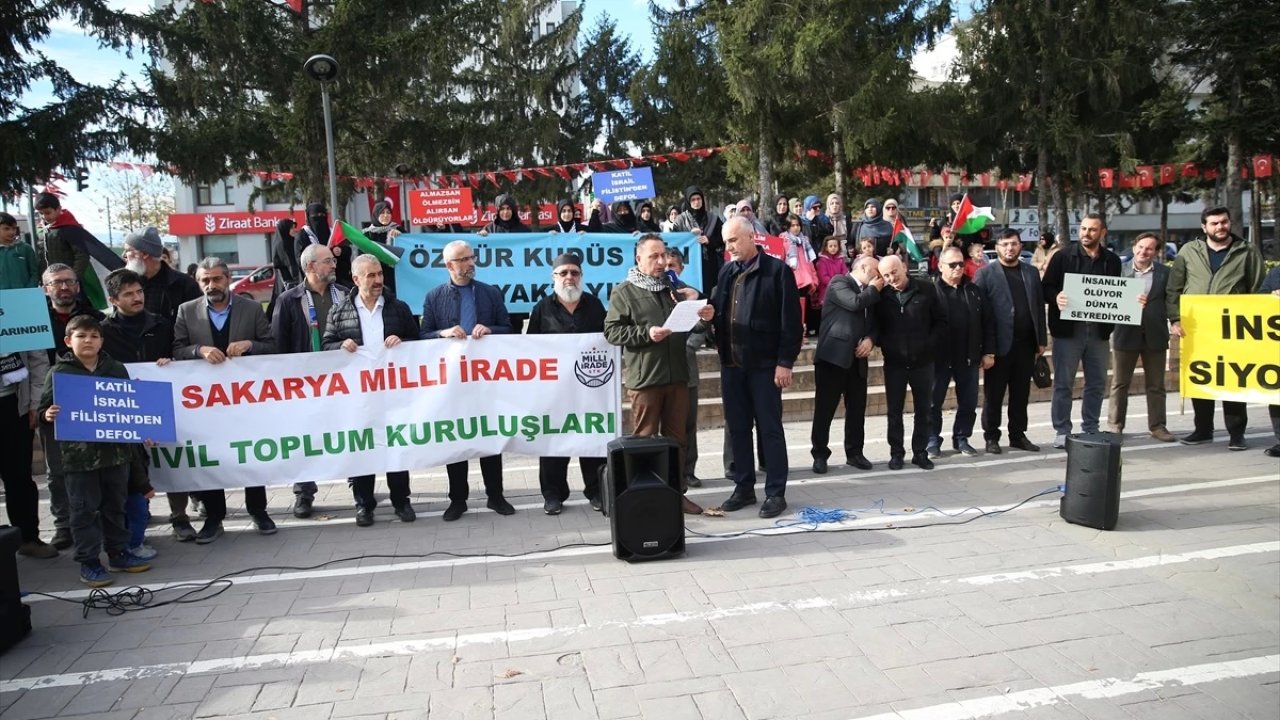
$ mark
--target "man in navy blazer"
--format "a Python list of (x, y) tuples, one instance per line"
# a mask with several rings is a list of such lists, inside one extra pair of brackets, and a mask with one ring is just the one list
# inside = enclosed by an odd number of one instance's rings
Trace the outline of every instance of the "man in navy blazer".
[(1131, 379), (1138, 360), (1142, 360), (1148, 416), (1148, 427), (1152, 438), (1169, 443), (1177, 439), (1166, 429), (1166, 402), (1165, 373), (1170, 333), (1165, 298), (1170, 268), (1155, 260), (1161, 255), (1161, 243), (1157, 234), (1148, 232), (1138, 236), (1134, 243), (1132, 259), (1122, 265), (1121, 278), (1144, 278), (1146, 300), (1140, 325), (1117, 324), (1112, 334), (1113, 350), (1113, 373), (1109, 407), (1109, 431), (1122, 434), (1124, 427)]
[(996, 341), (994, 364), (984, 373), (984, 402), (982, 424), (987, 454), (1001, 454), (1001, 418), (1006, 390), (1009, 396), (1008, 429), (1010, 447), (1036, 453), (1040, 449), (1026, 437), (1031, 378), (1035, 359), (1044, 353), (1047, 342), (1044, 296), (1038, 272), (1029, 264), (1021, 262), (1022, 243), (1018, 231), (1010, 228), (1003, 231), (996, 245), (998, 262), (986, 264), (976, 275), (975, 283), (983, 292), (991, 305)]

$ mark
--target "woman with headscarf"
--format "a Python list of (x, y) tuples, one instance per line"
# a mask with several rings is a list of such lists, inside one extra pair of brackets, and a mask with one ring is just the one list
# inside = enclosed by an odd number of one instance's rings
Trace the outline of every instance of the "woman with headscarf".
[(790, 212), (790, 199), (786, 194), (781, 194), (776, 197), (772, 211), (765, 213), (763, 219), (767, 232), (771, 235), (780, 236), (787, 231)]
[(588, 229), (578, 220), (575, 204), (571, 199), (563, 199), (557, 204), (556, 221), (550, 231), (564, 233), (584, 233)]
[(634, 233), (638, 231), (637, 219), (629, 201), (621, 200), (610, 204), (610, 211), (611, 221), (603, 225), (600, 231), (607, 233)]
[(668, 208), (666, 215), (666, 219), (660, 224), (662, 232), (674, 232), (678, 224), (681, 211), (679, 206), (673, 205)]
[(875, 242), (876, 254), (880, 256), (887, 256), (890, 252), (890, 246), (893, 226), (882, 217), (880, 201), (874, 197), (867, 200), (864, 206), (864, 218), (858, 231), (857, 240), (870, 239)]
[(675, 226), (675, 231), (695, 233), (702, 249), (702, 292), (709, 296), (716, 282), (719, 271), (723, 264), (723, 256), (725, 248), (721, 233), (722, 225), (719, 215), (708, 210), (705, 195), (698, 186), (690, 186), (685, 190), (683, 210)]
[(654, 215), (654, 207), (652, 202), (648, 201), (643, 201), (638, 205), (636, 210), (637, 218), (636, 226), (639, 233), (658, 233), (662, 232), (662, 228)]
[(1044, 230), (1041, 235), (1040, 241), (1036, 244), (1036, 248), (1032, 256), (1032, 264), (1038, 271), (1041, 277), (1043, 277), (1051, 258), (1060, 248), (1057, 243), (1055, 234), (1052, 231)]
[[(308, 204), (306, 212), (306, 223), (295, 237), (295, 256), (301, 269), (300, 255), (309, 244), (319, 244), (328, 245), (331, 234), (331, 227), (326, 206), (321, 201)], [(350, 244), (345, 244), (332, 248), (337, 263), (336, 270), (337, 282), (349, 287), (352, 285)], [(298, 277), (301, 282), (302, 274), (300, 269)]]
[[(393, 214), (390, 204), (385, 201), (380, 201), (374, 204), (373, 213), (373, 221), (363, 229), (364, 234), (371, 240), (382, 245), (394, 254), (400, 255), (392, 241), (406, 230), (393, 222)], [(396, 285), (394, 267), (382, 264), (384, 279), (384, 291), (395, 297)]]
[(480, 231), (476, 234), (485, 236), (491, 233), (526, 233), (531, 232), (530, 228), (519, 219), (519, 205), (512, 195), (503, 193), (496, 198), (496, 209), (494, 219)]

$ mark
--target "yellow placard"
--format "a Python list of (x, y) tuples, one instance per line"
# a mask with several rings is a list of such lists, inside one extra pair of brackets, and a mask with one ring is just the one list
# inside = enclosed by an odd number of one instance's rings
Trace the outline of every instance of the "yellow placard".
[(1180, 347), (1180, 391), (1184, 397), (1272, 404), (1280, 404), (1280, 296), (1258, 294), (1254, 295), (1183, 295), (1180, 304), (1181, 324), (1185, 334)]

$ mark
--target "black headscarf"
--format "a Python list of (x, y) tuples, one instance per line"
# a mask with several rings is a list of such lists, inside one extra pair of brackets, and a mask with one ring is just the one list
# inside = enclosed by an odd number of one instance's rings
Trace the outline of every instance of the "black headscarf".
[[(530, 232), (530, 228), (521, 222), (519, 218), (519, 205), (513, 196), (504, 193), (498, 196), (496, 202), (494, 219), (485, 229), (491, 233), (519, 233)], [(504, 205), (512, 210), (512, 217), (508, 220), (502, 220), (498, 212)]]
[[(684, 196), (683, 211), (691, 213), (697, 222), (699, 226), (705, 226), (707, 219), (707, 202), (706, 197), (699, 187), (695, 186), (690, 186), (685, 189)], [(697, 195), (703, 198), (702, 206), (697, 209), (691, 207), (690, 200), (693, 195)]]
[(561, 218), (564, 208), (568, 207), (576, 210), (574, 202), (570, 199), (565, 199), (558, 202), (556, 210), (555, 223), (555, 229), (560, 232), (577, 232), (586, 230), (576, 216), (566, 223)]
[(306, 224), (311, 230), (322, 244), (327, 244), (330, 236), (331, 231), (328, 214), (324, 203), (318, 202), (313, 202), (308, 205), (306, 211)]
[[(655, 216), (655, 209), (653, 203), (649, 201), (642, 201), (636, 208), (636, 229), (643, 233), (661, 233), (661, 227), (658, 220)], [(650, 219), (646, 222), (641, 216), (641, 210), (646, 207), (650, 208)]]
[[(629, 201), (622, 200), (611, 203), (610, 212), (611, 221), (603, 226), (603, 232), (622, 233), (631, 233), (638, 230), (636, 216)], [(619, 211), (625, 207), (628, 212), (624, 215)]]

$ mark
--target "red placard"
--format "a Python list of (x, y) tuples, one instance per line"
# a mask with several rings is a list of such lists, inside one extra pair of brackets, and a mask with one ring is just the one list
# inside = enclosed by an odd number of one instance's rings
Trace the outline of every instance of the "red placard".
[[(786, 240), (779, 236), (775, 236), (756, 233), (754, 236), (754, 240), (760, 251), (777, 259), (786, 261)], [(723, 256), (726, 262), (733, 261), (726, 250)]]
[(301, 224), (305, 222), (304, 210), (264, 210), (255, 213), (239, 212), (175, 213), (168, 215), (169, 234), (184, 236), (239, 234), (273, 233), (279, 220), (290, 218)]
[(409, 214), (411, 225), (442, 225), (453, 224), (472, 225), (476, 224), (476, 213), (473, 205), (471, 187), (458, 188), (430, 189), (414, 189), (409, 192)]

